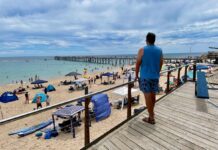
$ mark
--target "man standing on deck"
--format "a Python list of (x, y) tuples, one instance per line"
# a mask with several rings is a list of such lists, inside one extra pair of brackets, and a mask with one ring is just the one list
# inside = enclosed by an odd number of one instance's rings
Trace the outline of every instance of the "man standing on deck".
[[(154, 45), (155, 41), (155, 34), (153, 33), (148, 33), (146, 37), (146, 42), (147, 46), (143, 46), (145, 47), (139, 49), (137, 58), (136, 67), (136, 72), (135, 70), (136, 76), (136, 81), (138, 78), (140, 89), (144, 94), (146, 104), (149, 116), (144, 118), (143, 117), (143, 121), (151, 124), (155, 124), (154, 112), (154, 108), (156, 99), (156, 93), (158, 92), (158, 88), (160, 75), (161, 67), (162, 69), (163, 59), (162, 50), (158, 47)], [(140, 78), (139, 78), (138, 74), (140, 68)]]

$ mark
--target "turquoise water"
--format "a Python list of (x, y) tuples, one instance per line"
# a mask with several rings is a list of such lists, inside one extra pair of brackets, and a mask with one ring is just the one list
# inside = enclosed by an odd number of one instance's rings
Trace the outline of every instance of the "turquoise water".
[(80, 72), (78, 73), (83, 73), (84, 68), (88, 68), (88, 72), (96, 71), (104, 69), (108, 69), (106, 68), (110, 66), (109, 65), (89, 64), (91, 63), (78, 62), (58, 61), (53, 59), (53, 57), (22, 57), (18, 58), (0, 58), (0, 85), (8, 84), (10, 83), (14, 83), (21, 80), (25, 81), (29, 81), (30, 76), (34, 79), (36, 74), (41, 79), (47, 80), (54, 77), (58, 77), (63, 76), (70, 72), (75, 71)]
[(193, 71), (188, 71), (187, 73), (188, 77), (192, 79), (193, 77)]

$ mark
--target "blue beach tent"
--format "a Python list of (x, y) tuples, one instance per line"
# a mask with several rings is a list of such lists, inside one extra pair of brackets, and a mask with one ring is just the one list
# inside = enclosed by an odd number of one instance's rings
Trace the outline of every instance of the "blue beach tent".
[(6, 92), (2, 94), (0, 98), (0, 102), (5, 103), (6, 103), (18, 100), (18, 98), (14, 93), (10, 92)]
[(48, 92), (55, 91), (56, 90), (54, 86), (50, 84), (47, 86), (47, 90)]
[(39, 97), (41, 97), (41, 102), (45, 102), (47, 99), (47, 98), (46, 94), (42, 93), (37, 93), (34, 97), (32, 101), (32, 103), (36, 103), (37, 97), (41, 96)]
[(105, 118), (109, 117), (111, 113), (111, 109), (108, 96), (106, 95), (108, 94), (96, 94), (98, 95), (94, 95), (91, 99), (92, 104), (93, 102), (93, 110), (95, 114), (95, 118), (97, 122)]

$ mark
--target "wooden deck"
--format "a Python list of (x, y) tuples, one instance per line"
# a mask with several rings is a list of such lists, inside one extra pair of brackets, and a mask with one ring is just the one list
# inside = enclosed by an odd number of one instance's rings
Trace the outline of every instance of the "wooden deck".
[[(141, 121), (144, 116), (147, 116), (147, 111), (143, 112), (139, 115), (131, 120), (90, 147), (89, 149), (112, 150), (149, 149), (168, 149), (172, 150), (179, 149), (185, 150), (190, 149), (218, 149), (218, 107), (209, 103), (204, 99), (199, 99), (195, 97), (194, 92), (194, 83), (189, 82), (184, 85), (176, 90), (172, 93), (165, 97), (157, 103), (155, 108), (156, 116), (156, 124), (152, 125), (145, 123)], [(210, 100), (216, 104), (218, 104), (218, 90), (210, 90), (209, 92)]]

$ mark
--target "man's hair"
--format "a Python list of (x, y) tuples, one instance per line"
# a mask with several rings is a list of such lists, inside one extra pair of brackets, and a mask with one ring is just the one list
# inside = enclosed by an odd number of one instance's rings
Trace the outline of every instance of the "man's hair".
[(155, 42), (156, 35), (154, 33), (148, 32), (146, 37), (146, 41), (150, 44), (154, 44)]

